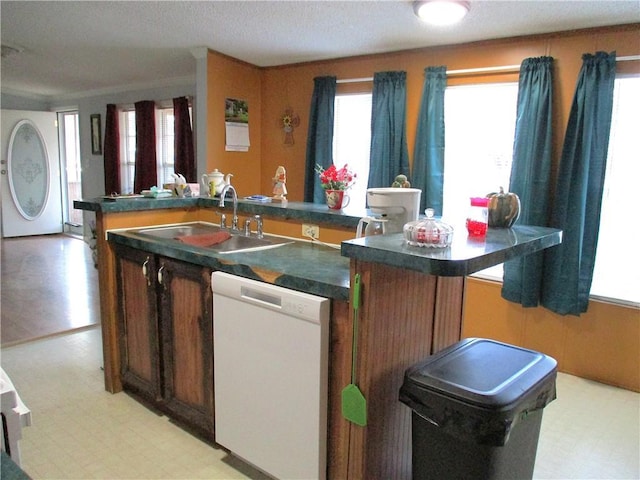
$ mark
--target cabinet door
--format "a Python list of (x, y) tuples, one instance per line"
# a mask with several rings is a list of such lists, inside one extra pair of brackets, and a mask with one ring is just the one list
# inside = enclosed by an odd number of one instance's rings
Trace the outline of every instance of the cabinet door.
[(157, 316), (156, 276), (155, 256), (147, 252), (118, 245), (116, 245), (117, 278), (119, 298), (119, 317), (121, 368), (121, 379), (124, 388), (154, 402), (161, 399), (160, 358)]
[(177, 418), (207, 437), (213, 439), (214, 425), (213, 390), (213, 337), (212, 294), (210, 286), (210, 270), (183, 262), (160, 257), (158, 261), (160, 289), (159, 313), (162, 337), (164, 367), (163, 372), (164, 396), (164, 407), (173, 418)]

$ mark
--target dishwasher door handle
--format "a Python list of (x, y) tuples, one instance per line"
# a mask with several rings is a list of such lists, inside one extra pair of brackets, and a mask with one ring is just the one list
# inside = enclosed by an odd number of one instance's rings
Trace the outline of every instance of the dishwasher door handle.
[(242, 286), (240, 290), (240, 295), (243, 300), (251, 302), (278, 308), (282, 308), (282, 300), (281, 296), (271, 294), (260, 291), (246, 286)]

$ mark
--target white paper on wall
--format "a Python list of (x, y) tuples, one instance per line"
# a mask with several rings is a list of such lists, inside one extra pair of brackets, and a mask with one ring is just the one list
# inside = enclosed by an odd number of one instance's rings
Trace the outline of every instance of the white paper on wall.
[(248, 151), (250, 145), (249, 138), (249, 128), (248, 124), (231, 122), (225, 122), (226, 134), (226, 151)]

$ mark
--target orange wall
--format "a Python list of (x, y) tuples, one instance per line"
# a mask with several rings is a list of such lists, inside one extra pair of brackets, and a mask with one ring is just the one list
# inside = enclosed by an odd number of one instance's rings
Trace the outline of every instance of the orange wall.
[[(232, 182), (236, 188), (240, 197), (259, 193), (261, 173), (261, 137), (262, 113), (261, 70), (257, 67), (214, 52), (209, 52), (207, 66), (208, 92), (207, 127), (208, 131), (207, 146), (207, 173), (216, 168), (226, 174), (231, 172), (234, 176)], [(225, 98), (234, 98), (248, 101), (249, 113), (249, 123), (250, 147), (248, 152), (225, 152)]]
[(640, 392), (640, 311), (634, 309), (592, 300), (586, 313), (580, 316), (561, 316), (543, 308), (523, 308), (519, 305), (502, 300), (500, 296), (501, 284), (474, 278), (468, 278), (465, 294), (463, 337), (485, 337), (539, 351), (551, 356), (557, 360), (560, 371)]
[[(521, 64), (523, 58), (547, 55), (554, 57), (554, 137), (553, 176), (557, 167), (561, 146), (583, 54), (602, 50), (623, 56), (640, 54), (640, 24), (490, 41), (455, 46), (428, 48), (378, 55), (357, 57), (263, 69), (258, 69), (212, 53), (209, 58), (209, 167), (235, 173), (234, 183), (240, 186), (241, 194), (271, 193), (271, 178), (279, 164), (287, 168), (287, 187), (290, 200), (301, 201), (303, 197), (304, 170), (309, 111), (314, 76), (333, 75), (340, 79), (372, 77), (375, 71), (402, 70), (407, 71), (407, 132), (409, 152), (412, 156), (424, 71), (427, 66), (446, 65), (449, 70)], [(486, 286), (473, 279), (468, 282), (465, 306), (465, 334), (500, 339), (550, 354), (558, 360), (561, 370), (584, 377), (640, 391), (640, 316), (637, 309), (591, 301), (588, 313), (579, 317), (560, 317), (542, 308), (524, 309), (501, 299), (499, 284)], [(248, 154), (225, 153), (222, 110), (225, 96), (242, 95), (250, 99), (251, 118), (255, 120), (253, 99), (261, 100), (258, 131), (251, 126), (252, 151)], [(286, 145), (279, 120), (288, 107), (300, 116), (300, 125), (294, 130), (294, 145)], [(485, 82), (517, 81), (517, 73), (448, 78), (448, 85)], [(371, 90), (372, 83), (338, 85), (338, 91)], [(619, 70), (640, 72), (640, 62), (618, 63)], [(250, 179), (241, 178), (238, 174), (251, 175)]]

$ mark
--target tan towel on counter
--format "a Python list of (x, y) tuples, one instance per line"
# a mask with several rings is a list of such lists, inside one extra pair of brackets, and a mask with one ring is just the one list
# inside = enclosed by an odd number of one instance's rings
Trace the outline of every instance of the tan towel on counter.
[(215, 245), (223, 242), (232, 237), (228, 232), (224, 231), (219, 232), (202, 234), (192, 235), (186, 235), (175, 237), (175, 239), (181, 242), (189, 245), (203, 247), (207, 247)]

